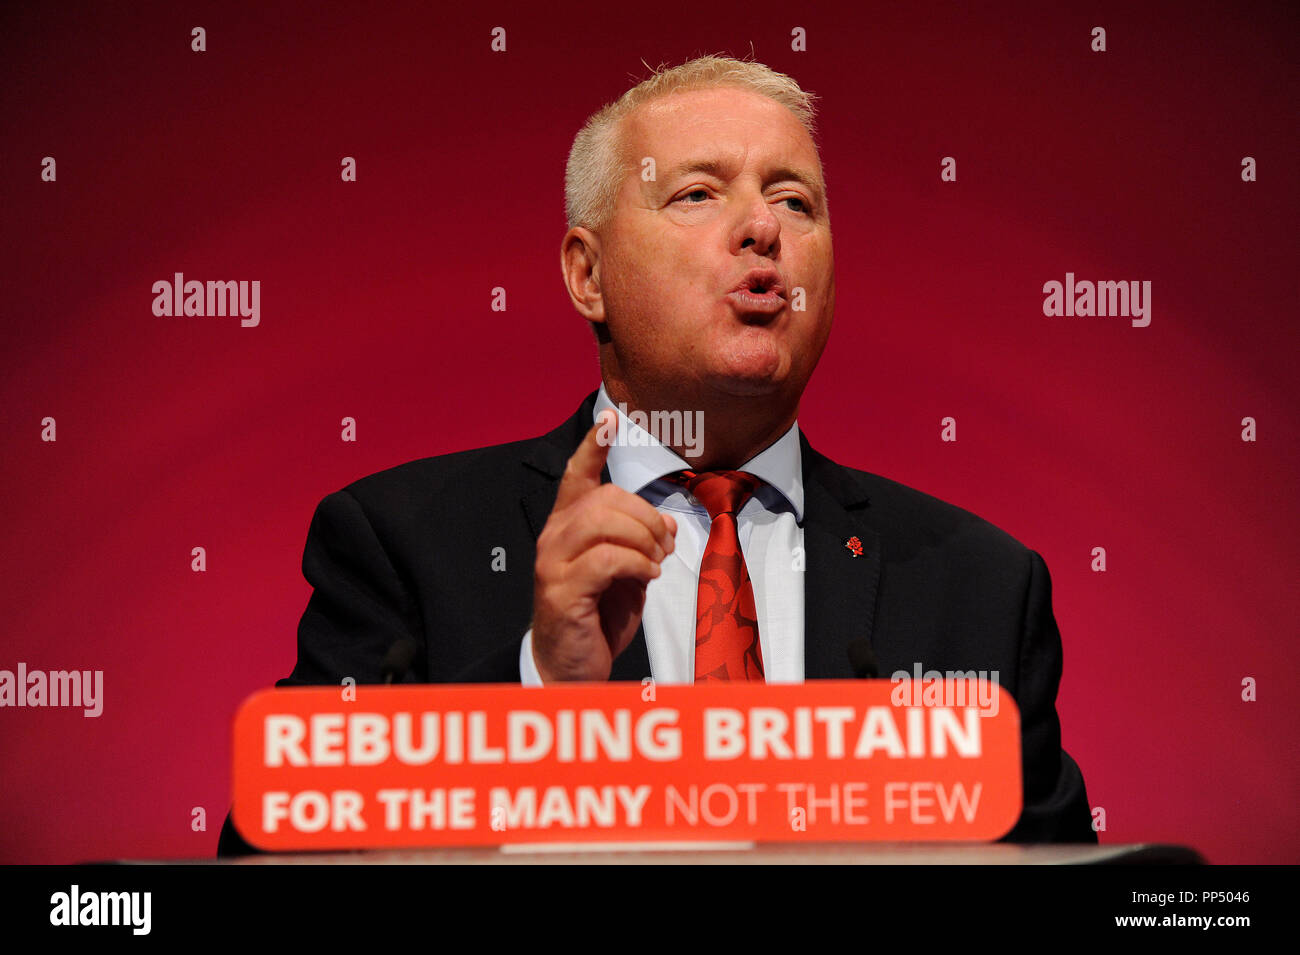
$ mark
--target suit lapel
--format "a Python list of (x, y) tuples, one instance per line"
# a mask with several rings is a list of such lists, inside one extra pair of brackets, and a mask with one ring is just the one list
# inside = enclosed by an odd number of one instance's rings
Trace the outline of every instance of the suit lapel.
[[(856, 675), (850, 662), (849, 645), (856, 638), (871, 640), (882, 563), (880, 537), (868, 524), (865, 516), (870, 500), (851, 473), (813, 450), (800, 433), (805, 498), (804, 517), (804, 546), (806, 555), (804, 629), (805, 679), (849, 679)], [(861, 548), (860, 557), (845, 543), (855, 536)]]
[[(568, 421), (533, 444), (525, 456), (524, 463), (530, 474), (521, 503), (535, 542), (554, 506), (565, 465), (591, 426), (597, 392), (593, 391)], [(610, 681), (639, 681), (651, 675), (648, 653), (643, 625), (639, 625), (633, 642), (613, 661)], [(602, 470), (602, 483), (608, 483), (611, 478), (607, 467)]]

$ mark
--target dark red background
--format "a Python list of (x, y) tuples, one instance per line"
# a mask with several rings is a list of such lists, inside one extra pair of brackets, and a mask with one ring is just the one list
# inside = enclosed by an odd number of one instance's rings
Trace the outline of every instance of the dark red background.
[[(1066, 747), (1083, 768), (1092, 805), (1106, 808), (1105, 842), (1170, 841), (1195, 846), (1216, 862), (1300, 862), (1297, 828), (1297, 400), (1297, 22), (1293, 5), (1085, 4), (1075, 12), (979, 5), (853, 4), (809, 13), (787, 3), (614, 5), (591, 13), (552, 4), (535, 14), (503, 4), (277, 5), (232, 12), (225, 3), (8, 5), (0, 16), (4, 355), (0, 394), (1, 668), (104, 669), (105, 714), (88, 720), (77, 710), (0, 709), (0, 862), (211, 855), (229, 796), (229, 721), (242, 698), (292, 669), (296, 623), (310, 593), (298, 565), (314, 504), (356, 477), (417, 457), (535, 435), (566, 418), (598, 380), (594, 344), (559, 283), (563, 164), (573, 135), (587, 115), (658, 63), (707, 52), (750, 53), (819, 94), (837, 262), (837, 325), (799, 418), (813, 445), (836, 459), (906, 483), (981, 514), (1046, 556), (1066, 655), (1059, 705)], [(191, 278), (262, 280), (262, 325), (247, 330), (235, 319), (153, 317), (151, 284), (179, 270)], [(1043, 317), (1041, 286), (1069, 270), (1080, 278), (1151, 280), (1153, 321)], [(958, 183), (939, 182), (940, 157), (957, 157)], [(341, 417), (358, 419), (359, 442), (339, 441)], [(942, 416), (958, 419), (958, 442), (939, 442)], [(791, 27), (807, 28), (808, 53), (790, 52)], [(358, 182), (340, 182), (341, 157), (357, 157)], [(1259, 182), (1241, 182), (1241, 157), (1258, 159)], [(490, 311), (490, 288), (507, 288), (509, 311)], [(58, 419), (58, 443), (39, 440), (44, 415)], [(208, 52), (190, 52), (191, 27), (206, 27)], [(1090, 29), (1105, 26), (1109, 51), (1090, 52)], [(207, 573), (189, 570), (193, 546), (208, 548)], [(1245, 415), (1259, 420), (1258, 443), (1239, 440)], [(508, 52), (489, 51), (492, 27), (507, 28)], [(1092, 547), (1107, 548), (1108, 572), (1089, 571)], [(45, 155), (57, 158), (58, 182), (39, 181)], [(1242, 678), (1258, 680), (1258, 702), (1241, 701)], [(207, 832), (190, 831), (194, 806), (207, 809)]]

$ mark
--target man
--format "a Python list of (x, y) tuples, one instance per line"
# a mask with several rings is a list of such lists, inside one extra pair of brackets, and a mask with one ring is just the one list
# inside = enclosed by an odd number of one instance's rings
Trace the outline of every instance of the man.
[[(1021, 708), (1026, 807), (1009, 840), (1096, 841), (1081, 773), (1061, 748), (1055, 702), (1061, 669), (1061, 648), (1043, 559), (976, 516), (875, 475), (839, 466), (813, 450), (796, 425), (800, 398), (828, 339), (834, 308), (833, 253), (825, 184), (814, 140), (810, 99), (791, 79), (758, 64), (708, 56), (654, 76), (593, 117), (575, 139), (565, 180), (569, 226), (560, 251), (566, 289), (598, 341), (602, 384), (563, 425), (542, 438), (417, 461), (363, 479), (323, 500), (309, 529), (303, 572), (316, 589), (300, 624), (298, 665), (282, 685), (380, 682), (386, 656), (395, 645), (414, 649), (406, 681), (555, 683), (560, 681), (753, 679), (783, 682), (860, 676), (873, 659), (880, 674), (921, 669), (994, 671)], [(682, 426), (649, 442), (635, 421), (667, 420), (670, 411), (701, 427), (693, 439)], [(228, 823), (220, 852), (240, 848)]]

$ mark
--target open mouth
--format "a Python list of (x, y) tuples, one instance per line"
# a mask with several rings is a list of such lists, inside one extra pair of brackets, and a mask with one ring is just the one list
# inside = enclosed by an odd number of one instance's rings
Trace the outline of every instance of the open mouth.
[(728, 301), (741, 313), (772, 315), (786, 307), (785, 290), (776, 272), (770, 269), (755, 269), (745, 276), (741, 282), (727, 294)]

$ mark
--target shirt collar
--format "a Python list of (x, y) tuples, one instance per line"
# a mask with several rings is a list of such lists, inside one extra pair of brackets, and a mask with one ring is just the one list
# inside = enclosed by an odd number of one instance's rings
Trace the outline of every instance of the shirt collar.
[[(602, 382), (593, 411), (593, 424), (603, 409), (613, 409), (619, 416), (618, 439), (609, 449), (607, 463), (612, 482), (630, 493), (638, 493), (648, 485), (665, 476), (684, 469), (691, 469), (692, 465), (629, 419), (623, 409), (613, 404)], [(799, 433), (796, 421), (778, 440), (756, 455), (738, 469), (754, 474), (780, 493), (792, 507), (797, 521), (802, 521), (804, 500)], [(702, 437), (697, 429), (691, 434)], [(684, 417), (692, 412), (682, 411)]]

